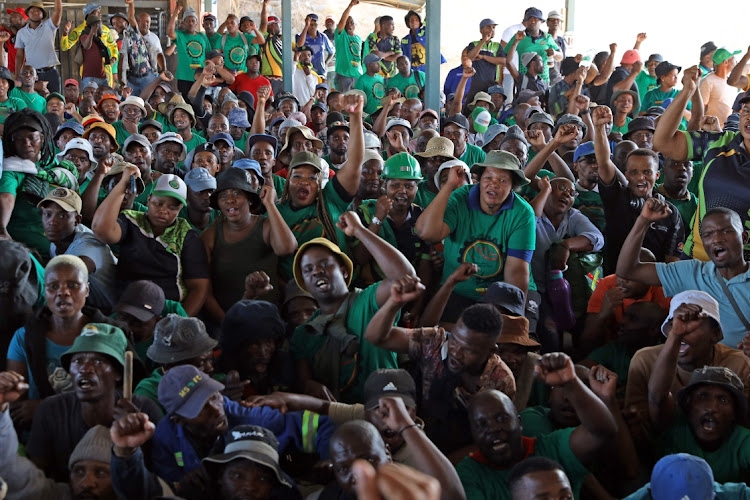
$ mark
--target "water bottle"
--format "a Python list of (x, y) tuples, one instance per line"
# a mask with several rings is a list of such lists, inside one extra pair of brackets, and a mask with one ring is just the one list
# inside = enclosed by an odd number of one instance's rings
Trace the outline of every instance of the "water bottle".
[(561, 270), (549, 270), (547, 286), (547, 294), (552, 307), (552, 317), (556, 324), (559, 332), (570, 330), (575, 325), (576, 320), (572, 304), (572, 298), (570, 286), (566, 279), (564, 278)]

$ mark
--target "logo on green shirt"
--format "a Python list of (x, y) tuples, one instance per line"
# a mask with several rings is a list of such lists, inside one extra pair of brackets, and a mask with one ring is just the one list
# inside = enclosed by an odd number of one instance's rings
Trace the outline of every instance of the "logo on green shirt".
[(385, 95), (385, 88), (383, 83), (381, 82), (377, 82), (373, 85), (372, 92), (374, 97), (378, 99), (382, 99)]
[[(194, 58), (200, 58), (203, 54), (203, 46), (200, 42), (196, 41), (189, 41), (186, 46), (186, 51), (189, 57)], [(190, 66), (193, 67), (193, 65)]]
[(477, 278), (489, 278), (495, 276), (501, 272), (503, 262), (499, 246), (496, 242), (479, 239), (474, 239), (466, 242), (464, 247), (461, 251), (462, 258), (462, 262), (475, 263), (479, 269), (476, 275)]
[(234, 47), (229, 53), (229, 60), (236, 65), (240, 65), (245, 62), (245, 58), (246, 54), (243, 47)]

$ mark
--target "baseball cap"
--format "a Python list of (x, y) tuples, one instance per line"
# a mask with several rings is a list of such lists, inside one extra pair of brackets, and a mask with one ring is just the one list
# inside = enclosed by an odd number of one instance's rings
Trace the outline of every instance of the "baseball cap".
[(268, 16), (267, 20), (267, 24), (276, 24), (280, 23), (280, 19), (276, 16)]
[(637, 62), (642, 60), (638, 51), (634, 49), (629, 49), (624, 53), (622, 58), (620, 64), (633, 64)]
[(315, 89), (316, 91), (320, 89), (325, 89), (326, 91), (330, 90), (328, 84), (324, 83), (320, 83), (316, 85)]
[(428, 115), (433, 117), (437, 119), (438, 121), (440, 118), (438, 112), (432, 109), (427, 108), (420, 112), (418, 116), (418, 120), (419, 120), (423, 117)]
[(661, 54), (655, 53), (650, 55), (646, 62), (656, 61), (657, 62), (663, 62), (664, 60), (663, 56)]
[(579, 145), (576, 149), (574, 155), (573, 161), (578, 162), (580, 157), (594, 155), (595, 153), (595, 149), (593, 141), (589, 141)]
[(521, 62), (522, 66), (526, 67), (527, 66), (531, 63), (534, 58), (538, 57), (538, 54), (535, 52), (526, 52), (521, 54)]
[(185, 206), (187, 206), (187, 187), (184, 181), (176, 175), (172, 174), (162, 174), (156, 182), (152, 195), (155, 196), (162, 196), (171, 197), (176, 199)]
[(563, 17), (560, 12), (556, 10), (553, 10), (549, 12), (547, 16), (547, 19), (556, 19), (563, 20)]
[(722, 331), (719, 310), (719, 305), (715, 298), (705, 292), (697, 290), (687, 290), (674, 295), (671, 300), (669, 313), (662, 325), (661, 330), (664, 336), (667, 337), (669, 332), (668, 327), (670, 321), (674, 318), (674, 314), (677, 308), (683, 304), (691, 304), (699, 306), (706, 315), (716, 321)]
[(375, 54), (374, 53), (370, 53), (364, 58), (363, 63), (365, 66), (375, 62), (380, 62), (381, 58)]
[(716, 49), (712, 58), (712, 60), (716, 66), (717, 65), (722, 63), (728, 59), (732, 57), (741, 53), (741, 50), (734, 51), (730, 51), (724, 47)]
[(158, 322), (154, 329), (154, 336), (152, 345), (147, 349), (147, 356), (156, 363), (163, 364), (171, 364), (186, 361), (199, 356), (215, 348), (218, 342), (209, 336), (202, 321), (193, 317), (184, 317), (174, 314), (169, 314)]
[(543, 20), (545, 19), (541, 10), (537, 8), (533, 7), (530, 7), (526, 9), (523, 20), (526, 21), (533, 17)]
[(113, 309), (114, 312), (120, 312), (128, 314), (143, 322), (151, 319), (161, 314), (165, 305), (165, 296), (161, 287), (150, 281), (144, 280), (139, 280), (130, 283), (125, 289), (118, 302)]
[(123, 144), (122, 149), (123, 153), (127, 151), (129, 147), (132, 143), (135, 143), (142, 146), (151, 152), (151, 144), (145, 136), (141, 134), (132, 134), (127, 137)]
[(170, 416), (175, 414), (188, 419), (194, 418), (198, 416), (206, 403), (214, 394), (223, 390), (224, 385), (212, 379), (192, 365), (179, 365), (168, 370), (159, 383), (157, 393), (159, 402)]
[(647, 109), (644, 116), (648, 116), (650, 117), (653, 115), (659, 116), (663, 114), (665, 110), (662, 106), (652, 106)]
[(493, 20), (489, 18), (484, 18), (480, 23), (480, 29), (481, 29), (487, 26), (496, 26), (498, 23)]
[(57, 92), (52, 92), (45, 98), (48, 103), (51, 99), (56, 98), (64, 103), (66, 102), (66, 101), (65, 97), (61, 94)]
[[(327, 124), (328, 133), (330, 134), (331, 133), (335, 130), (340, 129), (345, 130), (350, 133), (350, 128), (349, 124), (344, 121), (334, 121)], [(385, 129), (388, 130), (388, 128)]]
[(17, 8), (13, 9), (8, 8), (6, 11), (8, 15), (15, 13), (20, 14), (26, 21), (28, 18), (23, 8), (19, 7)]
[(102, 323), (91, 323), (84, 326), (81, 332), (75, 339), (71, 348), (61, 355), (60, 361), (65, 371), (69, 371), (70, 361), (73, 354), (85, 352), (90, 352), (104, 354), (114, 359), (123, 369), (125, 364), (124, 358), (127, 347), (127, 340), (123, 331), (119, 328), (113, 325)]
[(306, 16), (307, 17), (313, 20), (318, 21), (318, 15), (314, 13), (311, 13)]
[(439, 188), (441, 187), (440, 178), (442, 171), (455, 167), (460, 166), (464, 172), (470, 184), (471, 184), (471, 175), (470, 170), (467, 164), (461, 160), (457, 159), (453, 159), (444, 162), (440, 165), (435, 174), (433, 179), (436, 186)]
[(463, 129), (469, 131), (469, 124), (468, 120), (464, 115), (460, 114), (455, 114), (446, 118), (445, 118), (442, 124), (441, 128), (441, 132), (444, 131), (445, 127), (450, 124), (454, 124)]
[(484, 107), (478, 106), (474, 108), (471, 114), (474, 131), (483, 134), (488, 128), (491, 121), (491, 116), (489, 112)]
[(574, 124), (582, 128), (584, 137), (587, 132), (587, 127), (586, 125), (579, 116), (571, 114), (564, 114), (559, 117), (553, 129), (553, 136), (555, 135), (560, 126), (567, 124)]
[(404, 401), (405, 407), (416, 407), (416, 386), (412, 377), (406, 370), (400, 369), (377, 369), (368, 376), (365, 382), (363, 390), (365, 405), (365, 409), (370, 410), (378, 407), (380, 404), (379, 400), (383, 397), (401, 397)]
[(71, 79), (73, 78), (65, 80), (64, 85), (64, 87), (67, 87), (69, 85), (73, 85), (77, 87), (81, 87), (80, 86), (79, 82), (75, 79)]
[(514, 99), (513, 104), (515, 105), (523, 103), (528, 103), (528, 101), (534, 97), (542, 97), (545, 93), (542, 91), (535, 91), (528, 89), (520, 90)]
[(717, 49), (717, 47), (713, 41), (710, 41), (705, 43), (701, 46), (700, 53), (701, 58), (704, 57)]
[(212, 13), (207, 13), (203, 16), (203, 20), (210, 19), (217, 21), (216, 15), (215, 17)]
[(222, 51), (217, 49), (213, 49), (206, 54), (205, 59), (207, 60), (211, 59), (215, 57), (222, 56), (223, 58), (223, 53)]
[(501, 94), (507, 98), (507, 94), (504, 88), (500, 85), (493, 85), (488, 88), (487, 93), (491, 95), (494, 94)]
[[(80, 137), (75, 137), (66, 143), (64, 150), (56, 155), (57, 161), (62, 161), (64, 157), (70, 150), (77, 149), (86, 152), (90, 162), (92, 163), (92, 170), (98, 166), (98, 163), (94, 157), (92, 147), (89, 141)], [(58, 135), (59, 134), (61, 130), (58, 130)]]
[(506, 133), (508, 129), (507, 125), (496, 123), (497, 124), (490, 125), (484, 133), (483, 138), (483, 142), (485, 146), (491, 143), (498, 135), (502, 133)]
[(260, 165), (256, 160), (246, 158), (242, 158), (242, 159), (235, 161), (232, 166), (241, 170), (250, 171), (254, 172), (259, 181), (260, 185), (263, 186), (265, 182)]
[(267, 301), (257, 300), (239, 300), (227, 310), (221, 325), (222, 334), (220, 340), (220, 344), (223, 351), (233, 351), (239, 348), (241, 344), (247, 341), (273, 339), (281, 339), (285, 333), (285, 324), (282, 320), (276, 305)]
[(74, 212), (80, 215), (82, 208), (82, 202), (80, 196), (75, 191), (63, 187), (59, 187), (49, 192), (46, 197), (39, 202), (36, 207), (40, 207), (47, 202), (52, 202), (58, 205), (67, 212)]
[(209, 142), (215, 144), (219, 141), (224, 141), (228, 144), (233, 147), (235, 146), (235, 142), (233, 138), (229, 133), (224, 132), (220, 132), (215, 134), (211, 137)]
[(193, 192), (201, 192), (207, 190), (215, 190), (217, 185), (216, 178), (210, 175), (209, 171), (202, 167), (196, 167), (187, 172), (184, 178), (185, 183)]
[(326, 104), (324, 102), (320, 101), (318, 101), (311, 106), (311, 110), (315, 108), (319, 108), (320, 109), (324, 112), (326, 113), (328, 112), (328, 108)]
[(84, 127), (79, 123), (74, 121), (72, 122), (65, 122), (60, 125), (55, 134), (53, 138), (53, 142), (56, 142), (60, 135), (64, 130), (71, 130), (75, 132), (79, 137), (83, 135), (84, 131)]
[[(306, 250), (312, 246), (321, 246), (332, 252), (335, 256), (339, 258), (344, 265), (347, 271), (347, 287), (350, 285), (353, 277), (353, 264), (350, 258), (336, 244), (325, 238), (319, 237), (311, 240), (300, 246), (294, 258), (293, 267), (293, 273), (295, 281), (301, 290), (309, 292), (305, 286), (301, 270), (301, 264), (302, 258)], [(296, 157), (304, 153), (299, 153)]]
[(486, 292), (479, 302), (483, 303), (487, 303), (503, 307), (515, 316), (522, 316), (525, 314), (524, 307), (525, 300), (524, 295), (520, 288), (508, 283), (502, 282), (492, 282)]
[(392, 128), (396, 126), (402, 126), (406, 128), (408, 132), (410, 137), (413, 137), (413, 131), (410, 123), (402, 118), (392, 118), (387, 122), (386, 127), (386, 131), (388, 131)]
[(275, 153), (276, 153), (278, 141), (276, 137), (268, 134), (254, 134), (249, 137), (247, 142), (246, 151), (249, 153), (253, 145), (258, 142), (266, 142), (270, 144), (273, 148)]
[(715, 498), (714, 487), (714, 478), (712, 470), (708, 463), (703, 459), (686, 453), (678, 453), (663, 457), (656, 463), (651, 474), (650, 493), (651, 498), (662, 500), (680, 500), (692, 498), (709, 500)]
[(248, 460), (273, 471), (279, 483), (287, 488), (293, 488), (294, 482), (279, 466), (278, 440), (272, 432), (260, 426), (246, 425), (241, 425), (232, 428), (227, 435), (226, 443), (223, 454), (211, 455), (202, 460), (203, 466), (212, 472), (211, 476), (218, 476), (211, 470), (218, 464), (225, 464), (240, 459)]

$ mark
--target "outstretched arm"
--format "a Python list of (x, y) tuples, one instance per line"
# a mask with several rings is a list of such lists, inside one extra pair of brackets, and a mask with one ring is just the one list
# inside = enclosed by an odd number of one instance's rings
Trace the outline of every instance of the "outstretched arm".
[(599, 169), (599, 178), (606, 186), (611, 184), (615, 181), (617, 168), (611, 159), (611, 152), (608, 138), (606, 132), (606, 127), (612, 120), (612, 114), (610, 109), (606, 106), (599, 106), (592, 111), (592, 119), (594, 126), (594, 138), (595, 154)]
[[(670, 106), (665, 110), (664, 114), (660, 117), (655, 130), (653, 143), (655, 148), (664, 155), (675, 160), (680, 161), (687, 159), (688, 151), (687, 139), (683, 133), (678, 130), (679, 125), (688, 102), (697, 90), (700, 79), (700, 70), (696, 65), (685, 70), (682, 81), (684, 87), (677, 95)], [(697, 109), (693, 106), (693, 113), (698, 113)]]
[(478, 265), (464, 262), (456, 268), (441, 286), (426, 306), (419, 320), (418, 326), (433, 326), (439, 323), (451, 294), (456, 285), (469, 279), (478, 272)]
[(51, 16), (51, 20), (55, 27), (59, 27), (62, 17), (63, 10), (62, 5), (62, 0), (55, 0), (54, 10)]
[(176, 40), (176, 33), (175, 28), (177, 20), (179, 15), (182, 11), (183, 7), (181, 5), (177, 5), (175, 9), (172, 13), (169, 19), (167, 26), (167, 35), (169, 39), (173, 41)]
[(262, 0), (261, 17), (261, 21), (259, 26), (261, 33), (266, 33), (268, 25), (267, 6), (270, 0)]
[(609, 47), (610, 47), (610, 51), (609, 55), (600, 69), (598, 74), (593, 83), (598, 86), (602, 85), (606, 83), (613, 72), (615, 67), (615, 60), (617, 47), (617, 43), (611, 43)]
[(742, 58), (735, 66), (729, 75), (727, 80), (727, 84), (738, 88), (744, 92), (748, 86), (748, 76), (743, 74), (744, 70), (750, 59), (750, 47), (748, 47), (748, 51), (744, 54)]
[(343, 13), (338, 23), (336, 30), (336, 34), (342, 33), (345, 28), (348, 19), (350, 15), (351, 11), (353, 7), (359, 4), (359, 0), (351, 0), (349, 4)]
[(617, 263), (616, 275), (620, 277), (652, 286), (660, 286), (661, 284), (656, 268), (656, 264), (652, 262), (640, 262), (639, 256), (645, 234), (653, 222), (666, 218), (671, 214), (671, 209), (663, 202), (655, 198), (648, 198), (645, 203), (640, 215), (636, 220), (620, 251)]
[(371, 319), (365, 332), (365, 340), (376, 346), (388, 350), (400, 353), (408, 353), (409, 344), (412, 337), (411, 330), (394, 326), (399, 312), (403, 306), (422, 295), (425, 288), (415, 276), (405, 276), (404, 278), (394, 281), (390, 288), (390, 294), (386, 301)]
[(613, 86), (613, 91), (624, 90), (630, 90), (635, 80), (640, 73), (643, 67), (643, 63), (640, 61), (636, 61), (633, 65), (629, 74), (627, 77)]
[(357, 95), (348, 95), (344, 97), (344, 109), (346, 109), (350, 118), (350, 137), (348, 148), (347, 160), (342, 166), (336, 176), (342, 187), (353, 197), (357, 194), (361, 177), (361, 169), (364, 156), (364, 141), (362, 117), (363, 109), (363, 100), (361, 96)]
[(140, 170), (135, 166), (126, 166), (118, 183), (104, 200), (95, 213), (92, 224), (92, 229), (97, 238), (104, 243), (111, 245), (119, 242), (122, 237), (122, 230), (117, 221), (117, 220), (125, 193), (126, 187), (130, 185), (131, 174), (140, 177)]

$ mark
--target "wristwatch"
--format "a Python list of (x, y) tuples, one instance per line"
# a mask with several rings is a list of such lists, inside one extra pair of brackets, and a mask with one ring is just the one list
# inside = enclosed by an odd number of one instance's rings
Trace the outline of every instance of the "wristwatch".
[(383, 222), (382, 220), (375, 216), (373, 216), (371, 220), (372, 223), (379, 226), (382, 226)]

